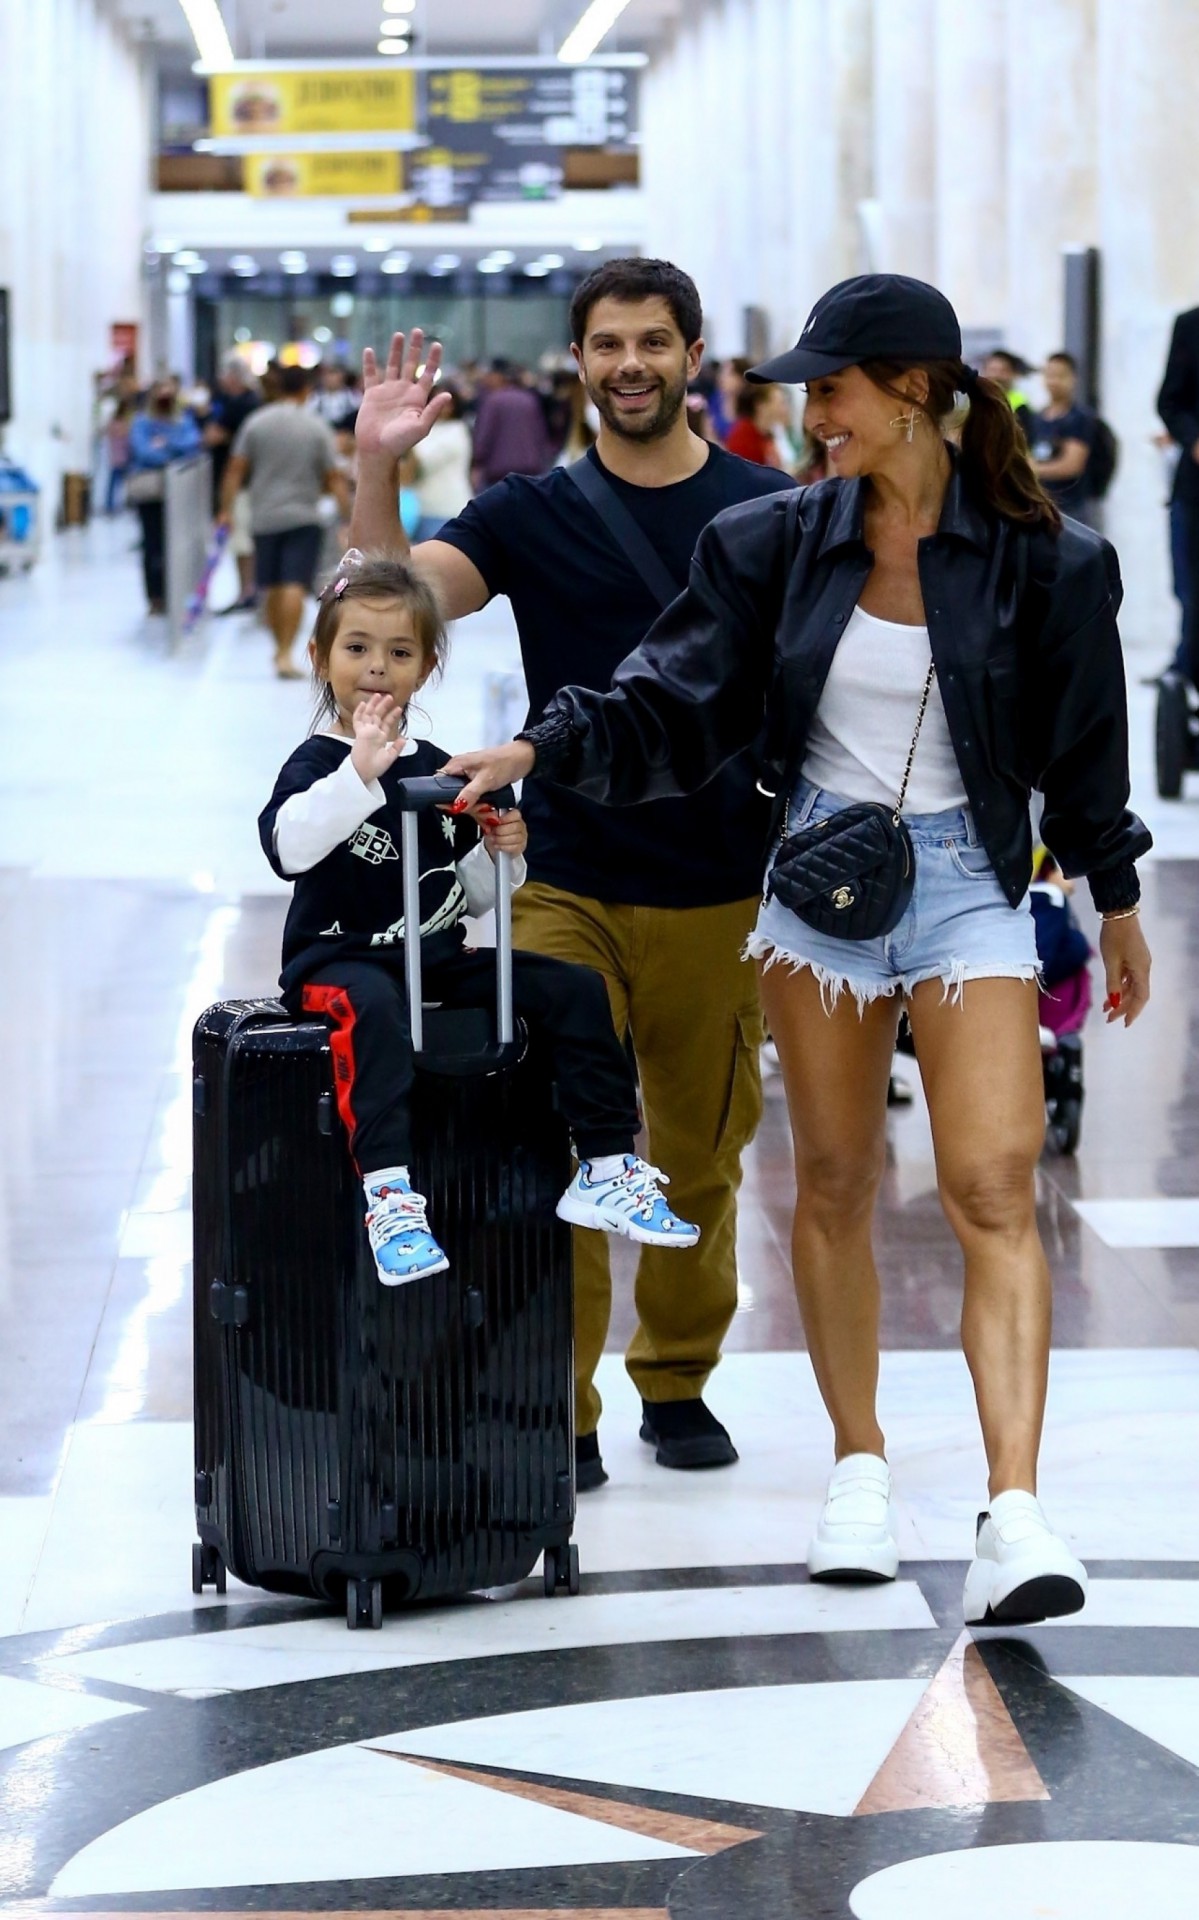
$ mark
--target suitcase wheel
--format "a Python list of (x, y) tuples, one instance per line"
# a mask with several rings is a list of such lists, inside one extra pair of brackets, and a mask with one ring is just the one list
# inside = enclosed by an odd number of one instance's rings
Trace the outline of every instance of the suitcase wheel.
[(363, 1627), (377, 1630), (381, 1628), (383, 1617), (383, 1588), (381, 1579), (349, 1579), (346, 1585), (346, 1622), (348, 1630), (356, 1630)]
[(577, 1596), (580, 1590), (580, 1559), (577, 1545), (570, 1544), (559, 1547), (550, 1547), (545, 1550), (543, 1562), (544, 1589), (547, 1597), (554, 1597), (561, 1594)]
[(202, 1594), (206, 1586), (211, 1585), (221, 1596), (227, 1591), (227, 1573), (224, 1563), (215, 1547), (197, 1542), (192, 1546), (192, 1592), (197, 1595)]

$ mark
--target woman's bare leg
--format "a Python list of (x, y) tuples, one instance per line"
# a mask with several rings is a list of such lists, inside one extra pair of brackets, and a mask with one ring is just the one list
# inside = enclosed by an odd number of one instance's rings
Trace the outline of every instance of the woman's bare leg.
[(966, 1257), (961, 1339), (974, 1384), (990, 1474), (991, 1496), (1014, 1488), (1034, 1493), (1046, 1397), (1051, 1325), (1051, 1283), (1035, 1215), (1035, 1172), (1044, 1137), (1044, 1101), (1035, 984), (1009, 979), (967, 981), (961, 1003), (946, 1000), (939, 980), (919, 985), (912, 996), (911, 1024), (931, 1117), (942, 1205)]
[(819, 983), (808, 969), (790, 973), (783, 964), (761, 969), (762, 1002), (781, 1065), (794, 1143), (797, 1195), (792, 1247), (796, 1290), (815, 1377), (834, 1426), (836, 1459), (855, 1453), (884, 1454), (884, 1439), (876, 1414), (879, 1351), (879, 1287), (871, 1240), (872, 1214), (885, 1163), (886, 1096), (899, 1014), (897, 998), (873, 1001), (860, 1017), (852, 994), (843, 992), (831, 1014), (823, 1004)]

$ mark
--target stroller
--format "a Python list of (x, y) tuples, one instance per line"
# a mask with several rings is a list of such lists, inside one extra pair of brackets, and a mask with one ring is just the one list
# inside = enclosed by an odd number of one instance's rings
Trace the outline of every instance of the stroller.
[(1070, 907), (1069, 886), (1046, 850), (1040, 847), (1034, 865), (1034, 878), (1030, 894), (1042, 980), (1039, 1011), (1048, 1144), (1059, 1154), (1072, 1155), (1079, 1145), (1084, 1094), (1082, 1029), (1093, 1000), (1090, 970), (1091, 948)]

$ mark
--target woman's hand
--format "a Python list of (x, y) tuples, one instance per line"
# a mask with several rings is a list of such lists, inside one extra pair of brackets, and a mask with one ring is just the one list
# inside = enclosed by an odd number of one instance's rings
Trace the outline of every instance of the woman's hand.
[(1108, 1025), (1121, 1020), (1126, 1027), (1130, 1027), (1147, 1005), (1150, 995), (1151, 956), (1141, 926), (1139, 915), (1103, 921), (1100, 936), (1100, 951), (1104, 966), (1107, 994), (1104, 1008)]
[(438, 772), (466, 777), (469, 783), (453, 804), (451, 812), (466, 813), (485, 799), (487, 795), (528, 775), (535, 765), (535, 750), (529, 742), (517, 740), (502, 746), (492, 747), (455, 755)]
[(382, 455), (398, 461), (425, 438), (438, 419), (442, 418), (453, 403), (449, 390), (434, 394), (434, 383), (443, 356), (440, 342), (431, 343), (419, 378), (424, 335), (419, 328), (413, 328), (405, 352), (405, 336), (398, 332), (394, 335), (384, 371), (380, 374), (373, 349), (367, 347), (363, 355), (363, 399), (356, 418), (355, 435), (359, 455), (366, 460)]
[(500, 812), (488, 805), (481, 805), (470, 810), (480, 824), (489, 856), (494, 860), (500, 852), (516, 857), (523, 855), (528, 843), (528, 830), (520, 811), (515, 808)]
[(389, 694), (378, 694), (367, 697), (355, 707), (352, 719), (355, 743), (350, 753), (355, 770), (365, 785), (370, 785), (393, 765), (406, 743), (399, 731), (402, 710)]

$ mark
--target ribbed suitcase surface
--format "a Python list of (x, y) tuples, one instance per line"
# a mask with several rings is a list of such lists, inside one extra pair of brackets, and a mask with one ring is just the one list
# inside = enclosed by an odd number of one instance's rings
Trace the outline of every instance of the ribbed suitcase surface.
[(211, 1008), (195, 1029), (195, 1392), (197, 1517), (201, 1539), (240, 1578), (271, 1589), (341, 1598), (347, 1579), (382, 1579), (388, 1602), (462, 1592), (525, 1577), (545, 1547), (565, 1546), (574, 1519), (571, 1236), (552, 1211), (570, 1176), (569, 1136), (554, 1106), (549, 1070), (533, 1048), (514, 1065), (481, 1076), (445, 1075), (420, 1067), (413, 1102), (413, 1175), (451, 1264), (448, 1272), (397, 1289), (380, 1286), (362, 1227), (364, 1202), (334, 1106), (330, 1052), (324, 1025), (292, 1022), (276, 1002), (242, 1002)]

